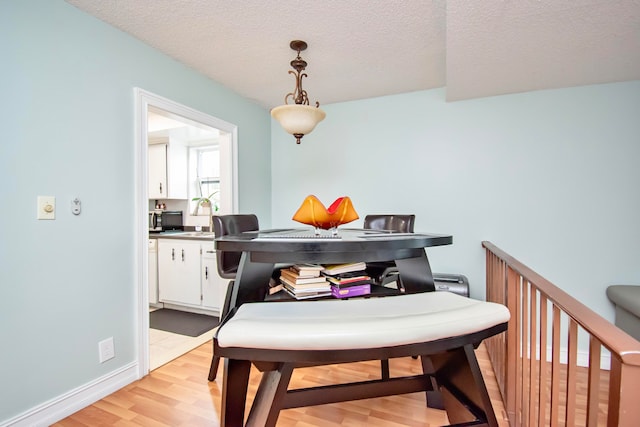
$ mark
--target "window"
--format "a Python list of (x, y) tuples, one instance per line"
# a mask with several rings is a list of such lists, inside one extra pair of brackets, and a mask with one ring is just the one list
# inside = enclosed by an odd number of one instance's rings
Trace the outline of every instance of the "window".
[[(192, 178), (190, 184), (192, 198), (208, 198), (211, 202), (212, 212), (216, 212), (219, 208), (220, 204), (220, 152), (218, 146), (208, 146), (202, 147), (192, 148), (190, 154), (192, 168), (189, 168), (196, 173), (190, 174)], [(192, 200), (191, 208), (195, 215), (198, 213), (199, 200)]]

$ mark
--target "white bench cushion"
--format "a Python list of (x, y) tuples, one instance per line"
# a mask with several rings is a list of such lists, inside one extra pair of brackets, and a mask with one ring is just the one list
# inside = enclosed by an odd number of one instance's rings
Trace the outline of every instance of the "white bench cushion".
[(232, 319), (218, 329), (217, 338), (219, 347), (235, 347), (290, 350), (331, 350), (384, 347), (426, 342), (477, 332), (508, 321), (510, 317), (508, 309), (503, 305), (471, 299), (447, 292), (430, 292), (381, 298), (255, 303), (243, 304)]

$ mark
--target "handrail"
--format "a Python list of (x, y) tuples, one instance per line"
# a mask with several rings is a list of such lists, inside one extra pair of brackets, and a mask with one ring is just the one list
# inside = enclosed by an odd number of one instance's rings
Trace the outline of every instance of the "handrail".
[[(640, 343), (636, 340), (525, 265), (490, 242), (483, 241), (482, 245), (486, 251), (486, 282), (487, 300), (507, 305), (512, 315), (506, 333), (486, 340), (486, 345), (511, 426), (568, 426), (582, 425), (593, 427), (606, 423), (607, 427), (636, 426), (640, 417), (640, 406), (637, 402), (638, 386), (640, 382)], [(589, 335), (588, 361), (578, 364), (579, 328)], [(601, 367), (602, 348), (606, 348), (611, 354), (609, 369)], [(567, 320), (566, 331), (562, 331), (563, 319)], [(575, 387), (579, 381), (584, 387)]]
[(592, 335), (596, 336), (606, 348), (614, 354), (620, 356), (622, 362), (629, 365), (640, 366), (640, 342), (618, 328), (612, 328), (610, 322), (571, 296), (525, 265), (490, 242), (484, 240), (481, 245), (503, 260), (515, 271), (532, 283), (560, 308)]

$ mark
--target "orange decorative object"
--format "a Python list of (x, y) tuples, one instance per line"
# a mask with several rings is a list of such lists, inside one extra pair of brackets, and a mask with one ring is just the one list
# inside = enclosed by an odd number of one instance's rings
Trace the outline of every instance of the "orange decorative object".
[(349, 197), (341, 197), (335, 200), (328, 209), (325, 207), (315, 195), (308, 195), (305, 199), (300, 207), (294, 215), (292, 219), (303, 224), (311, 225), (317, 228), (328, 230), (353, 221), (359, 218), (359, 217), (353, 206)]

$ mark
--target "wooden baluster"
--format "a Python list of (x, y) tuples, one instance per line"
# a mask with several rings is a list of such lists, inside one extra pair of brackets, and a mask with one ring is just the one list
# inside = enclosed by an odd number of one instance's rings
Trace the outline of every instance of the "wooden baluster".
[(529, 334), (530, 329), (529, 318), (529, 296), (530, 286), (529, 282), (522, 278), (522, 283), (521, 287), (522, 291), (521, 302), (522, 315), (521, 326), (522, 335), (520, 340), (521, 346), (521, 397), (521, 419), (522, 425), (528, 425), (529, 413), (529, 402), (531, 398), (529, 376), (530, 361)]
[(577, 353), (578, 331), (577, 324), (574, 319), (569, 319), (568, 340), (568, 349), (567, 372), (566, 385), (565, 426), (570, 427), (575, 425), (576, 421), (576, 398), (577, 364)]
[(549, 401), (548, 387), (547, 387), (549, 379), (547, 357), (548, 325), (548, 300), (545, 296), (541, 294), (540, 301), (540, 335), (539, 339), (540, 353), (540, 364), (539, 387), (538, 427), (547, 426), (547, 409)]
[(507, 282), (507, 296), (508, 300), (507, 305), (511, 314), (511, 319), (508, 326), (507, 335), (507, 345), (506, 349), (507, 357), (507, 366), (506, 385), (505, 389), (506, 393), (506, 409), (508, 417), (514, 426), (519, 425), (517, 414), (516, 396), (517, 384), (516, 379), (517, 375), (518, 341), (518, 329), (519, 325), (518, 316), (518, 303), (517, 278), (519, 277), (515, 271), (507, 266), (506, 268)]
[(555, 305), (553, 305), (552, 347), (551, 364), (551, 371), (550, 410), (550, 426), (554, 427), (558, 426), (560, 401), (559, 403), (560, 365), (560, 353), (561, 315), (561, 310)]
[(595, 337), (590, 335), (589, 352), (588, 385), (588, 386), (586, 427), (596, 427), (598, 422), (599, 396), (600, 383), (601, 345), (600, 341)]
[(531, 295), (530, 302), (530, 314), (529, 318), (530, 330), (530, 338), (529, 342), (530, 354), (530, 370), (529, 382), (530, 388), (529, 411), (529, 419), (527, 425), (531, 426), (535, 426), (539, 396), (537, 392), (539, 388), (538, 378), (539, 364), (537, 341), (538, 330), (537, 329), (538, 320), (537, 291), (536, 287), (530, 286), (530, 291)]

